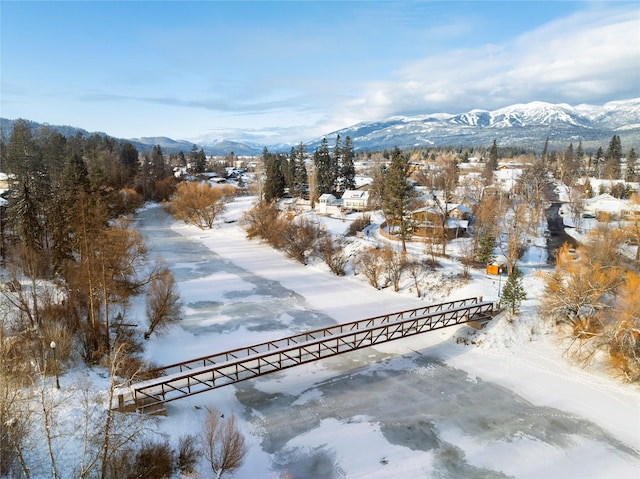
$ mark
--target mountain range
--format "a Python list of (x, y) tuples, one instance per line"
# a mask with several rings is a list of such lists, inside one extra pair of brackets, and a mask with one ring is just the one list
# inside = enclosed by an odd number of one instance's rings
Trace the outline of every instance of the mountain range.
[[(380, 121), (364, 122), (330, 133), (306, 143), (307, 151), (314, 151), (325, 137), (332, 148), (337, 134), (344, 138), (349, 135), (356, 151), (373, 151), (393, 148), (397, 146), (403, 149), (415, 147), (452, 146), (489, 147), (495, 139), (499, 146), (515, 147), (540, 152), (546, 140), (553, 149), (564, 149), (572, 142), (575, 148), (580, 141), (585, 151), (606, 147), (614, 134), (619, 136), (624, 150), (631, 147), (640, 150), (640, 98), (614, 101), (598, 106), (583, 104), (576, 106), (565, 104), (554, 104), (538, 101), (525, 104), (517, 104), (491, 111), (474, 109), (464, 113), (454, 114), (441, 113), (415, 116), (396, 116)], [(238, 156), (252, 156), (260, 154), (265, 145), (271, 151), (288, 151), (293, 145), (274, 145), (204, 136), (191, 140), (176, 140), (165, 137), (149, 137), (128, 139), (141, 151), (150, 149), (155, 145), (160, 145), (164, 152), (189, 151), (194, 144), (210, 155), (226, 155), (232, 152)], [(91, 134), (80, 128), (46, 125), (64, 135)], [(13, 120), (0, 119), (0, 128), (4, 139), (9, 137), (13, 124)], [(33, 129), (37, 129), (41, 124), (29, 122)]]
[[(443, 146), (464, 146), (489, 147), (495, 138), (498, 145), (509, 146), (541, 151), (547, 138), (551, 147), (564, 150), (572, 141), (575, 147), (581, 141), (585, 150), (606, 147), (614, 134), (620, 136), (623, 147), (633, 147), (637, 149), (640, 144), (640, 98), (629, 100), (609, 102), (602, 106), (580, 105), (573, 107), (567, 104), (555, 104), (540, 102), (517, 104), (491, 111), (477, 109), (454, 115), (444, 113), (409, 117), (392, 117), (384, 121), (360, 123), (327, 135), (327, 140), (334, 139), (338, 133), (343, 138), (349, 135), (356, 149), (364, 150), (389, 149), (397, 146), (403, 149), (414, 147)], [(318, 138), (308, 144), (313, 149), (323, 138)]]

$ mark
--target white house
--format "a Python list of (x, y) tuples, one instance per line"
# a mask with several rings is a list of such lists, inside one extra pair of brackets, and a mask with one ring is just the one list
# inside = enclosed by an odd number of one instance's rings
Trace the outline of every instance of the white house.
[(337, 201), (336, 197), (332, 194), (328, 193), (323, 193), (318, 199), (318, 206), (321, 213), (327, 214), (329, 211), (329, 207), (335, 205)]
[(618, 199), (607, 193), (605, 193), (595, 197), (584, 200), (583, 205), (584, 214), (588, 214), (594, 216), (594, 217), (601, 213), (606, 213), (612, 215), (619, 216), (625, 208), (627, 208), (629, 202), (626, 200)]
[(368, 209), (369, 203), (369, 191), (365, 190), (345, 190), (342, 197), (343, 207), (346, 209), (361, 211)]
[(502, 164), (494, 173), (495, 182), (503, 191), (508, 192), (512, 190), (520, 177), (522, 176), (523, 170), (522, 168), (518, 168), (511, 164)]

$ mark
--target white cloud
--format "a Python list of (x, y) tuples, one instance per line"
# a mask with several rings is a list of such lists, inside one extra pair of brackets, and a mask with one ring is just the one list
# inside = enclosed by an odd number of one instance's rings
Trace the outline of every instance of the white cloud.
[(421, 59), (406, 65), (395, 73), (395, 80), (371, 82), (366, 85), (364, 94), (343, 104), (337, 117), (347, 121), (359, 121), (384, 118), (392, 115), (443, 112), (457, 113), (474, 108), (493, 109), (510, 104), (538, 100), (575, 103), (600, 103), (612, 100), (640, 96), (640, 17), (636, 8), (603, 8), (591, 4), (589, 9), (549, 23), (529, 32), (524, 32), (510, 43), (481, 45), (476, 48), (447, 51)]

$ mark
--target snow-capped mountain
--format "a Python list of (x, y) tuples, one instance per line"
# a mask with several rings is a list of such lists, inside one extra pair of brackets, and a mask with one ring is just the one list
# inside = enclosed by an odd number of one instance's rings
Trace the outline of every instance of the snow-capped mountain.
[(219, 138), (213, 139), (206, 139), (204, 136), (199, 139), (187, 140), (175, 140), (165, 137), (145, 137), (131, 140), (136, 146), (139, 144), (145, 145), (147, 149), (159, 144), (164, 151), (171, 152), (181, 151), (186, 155), (195, 144), (198, 149), (202, 148), (207, 155), (224, 156), (232, 152), (237, 156), (254, 156), (261, 153), (261, 147), (249, 145), (241, 142), (227, 140)]
[[(613, 101), (600, 106), (583, 104), (572, 106), (564, 103), (554, 104), (539, 101), (523, 104), (516, 104), (491, 111), (476, 109), (457, 114), (438, 113), (415, 116), (395, 116), (381, 121), (363, 122), (322, 136), (306, 143), (307, 151), (314, 151), (325, 137), (332, 144), (338, 134), (343, 138), (350, 136), (355, 150), (374, 151), (383, 149), (438, 146), (459, 146), (489, 147), (495, 139), (499, 145), (541, 151), (547, 138), (552, 149), (564, 150), (572, 142), (575, 148), (580, 141), (585, 151), (594, 150), (600, 147), (606, 148), (613, 135), (619, 135), (624, 150), (633, 147), (640, 152), (640, 98), (628, 100)], [(192, 139), (176, 140), (165, 137), (148, 137), (129, 140), (141, 151), (149, 150), (159, 144), (165, 152), (189, 151), (194, 144), (208, 155), (224, 156), (232, 152), (238, 156), (251, 156), (260, 154), (265, 145), (272, 152), (288, 152), (293, 144), (273, 144), (273, 132), (267, 132), (263, 137), (252, 131), (250, 141), (239, 136), (235, 140), (223, 139), (219, 135), (201, 136)], [(9, 138), (14, 120), (0, 119), (0, 127), (3, 138)], [(65, 127), (47, 126), (67, 136), (80, 132), (88, 134), (84, 129)], [(31, 126), (34, 130), (43, 125), (30, 121)]]
[[(640, 98), (622, 101), (609, 102), (603, 106), (556, 104), (537, 101), (525, 104), (517, 104), (491, 111), (475, 109), (468, 112), (453, 115), (444, 113), (411, 117), (392, 117), (384, 121), (364, 122), (326, 135), (327, 139), (334, 139), (338, 134), (342, 137), (350, 136), (355, 148), (359, 150), (370, 150), (389, 149), (397, 146), (401, 148), (428, 146), (489, 146), (495, 138), (498, 144), (537, 150), (541, 150), (547, 138), (551, 146), (564, 149), (571, 142), (577, 144), (580, 140), (585, 148), (605, 147), (615, 133), (620, 136), (623, 147), (633, 147), (637, 149), (640, 144)], [(309, 143), (310, 150), (316, 147), (323, 138), (319, 138)]]

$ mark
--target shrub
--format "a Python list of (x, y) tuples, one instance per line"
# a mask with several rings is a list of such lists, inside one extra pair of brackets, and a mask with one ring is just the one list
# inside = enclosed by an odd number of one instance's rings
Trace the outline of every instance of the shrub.
[[(20, 477), (18, 470), (22, 471), (24, 477), (27, 470), (24, 457), (22, 456), (23, 446), (28, 439), (30, 424), (27, 405), (28, 401), (24, 395), (22, 386), (3, 374), (0, 377), (0, 477)], [(5, 352), (3, 347), (1, 352)]]
[(341, 242), (337, 241), (337, 242), (332, 239), (331, 235), (325, 233), (319, 240), (319, 251), (323, 259), (332, 272), (338, 276), (345, 276), (345, 269), (348, 259), (344, 251), (344, 248)]
[(357, 273), (362, 273), (367, 277), (369, 284), (377, 289), (380, 288), (380, 281), (383, 271), (383, 266), (380, 251), (375, 248), (371, 247), (359, 252), (355, 257), (353, 261), (353, 266)]
[(230, 185), (226, 185), (222, 187), (212, 187), (205, 183), (186, 182), (178, 185), (176, 191), (167, 207), (168, 210), (174, 218), (181, 220), (188, 224), (192, 224), (202, 229), (209, 228), (213, 228), (214, 220), (225, 210), (224, 199), (233, 195), (234, 191)]
[(399, 285), (404, 271), (407, 265), (406, 256), (393, 250), (391, 247), (386, 247), (380, 251), (380, 259), (384, 270), (385, 280), (385, 286), (391, 283), (395, 292), (399, 292)]
[(135, 446), (123, 447), (119, 449), (110, 457), (107, 469), (107, 479), (130, 479), (149, 478), (168, 479), (174, 471), (175, 454), (166, 440), (162, 442), (156, 442), (148, 441), (139, 446), (136, 450)]
[(116, 216), (127, 215), (132, 213), (143, 205), (143, 197), (133, 189), (125, 188), (111, 194), (111, 200), (110, 209), (113, 215)]
[(370, 215), (363, 215), (362, 217), (358, 218), (351, 222), (347, 231), (347, 236), (355, 236), (357, 232), (363, 231), (367, 227), (371, 224)]
[(308, 257), (318, 254), (318, 239), (326, 235), (325, 230), (310, 219), (302, 217), (302, 218), (286, 220), (283, 230), (281, 249), (291, 258), (296, 260), (303, 264), (307, 264)]
[(146, 478), (169, 478), (174, 470), (174, 466), (175, 456), (174, 452), (166, 440), (162, 442), (146, 442), (136, 451), (133, 469), (127, 477), (131, 479)]
[(201, 454), (199, 450), (197, 437), (193, 435), (187, 435), (180, 438), (178, 447), (177, 468), (181, 473), (188, 474), (193, 472), (197, 464), (198, 458)]
[(281, 214), (276, 203), (260, 202), (245, 213), (242, 218), (241, 223), (245, 230), (248, 238), (252, 239), (256, 237), (267, 240), (274, 234), (273, 230), (281, 220)]

